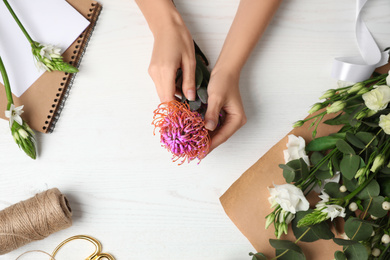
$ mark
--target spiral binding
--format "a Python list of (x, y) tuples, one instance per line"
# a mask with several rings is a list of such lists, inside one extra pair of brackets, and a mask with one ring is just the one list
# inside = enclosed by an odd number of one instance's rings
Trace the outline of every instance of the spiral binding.
[[(55, 102), (52, 106), (53, 109), (49, 111), (48, 119), (52, 119), (48, 128), (47, 133), (52, 133), (53, 132), (57, 122), (65, 105), (66, 101), (69, 96), (70, 91), (73, 85), (74, 80), (77, 74), (75, 73), (71, 74), (67, 77), (64, 77), (58, 92), (54, 101)], [(98, 15), (94, 18), (94, 22), (89, 26), (92, 26), (84, 31), (79, 37), (77, 41), (78, 45), (74, 46), (77, 49), (84, 44), (84, 47), (81, 51), (81, 53), (75, 53), (78, 51), (75, 51), (71, 58), (70, 64), (78, 68), (84, 55), (93, 32), (100, 14), (102, 6), (98, 4), (92, 3), (91, 6), (90, 12), (87, 16), (90, 21), (93, 12), (96, 11)], [(48, 125), (50, 121), (46, 121), (44, 125)], [(46, 130), (47, 126), (43, 126), (43, 130)], [(59, 102), (56, 108), (55, 103)], [(65, 76), (69, 74), (65, 72)], [(71, 63), (76, 62), (75, 65)], [(53, 114), (53, 116), (50, 115)]]

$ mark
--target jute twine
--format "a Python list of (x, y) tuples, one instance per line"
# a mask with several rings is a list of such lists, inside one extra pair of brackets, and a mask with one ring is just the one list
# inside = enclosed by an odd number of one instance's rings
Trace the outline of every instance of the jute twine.
[(66, 198), (56, 187), (38, 194), (31, 198), (13, 205), (0, 212), (0, 255), (5, 254), (33, 241), (44, 239), (51, 234), (63, 229), (70, 227), (72, 224), (71, 214), (72, 215), (71, 209)]

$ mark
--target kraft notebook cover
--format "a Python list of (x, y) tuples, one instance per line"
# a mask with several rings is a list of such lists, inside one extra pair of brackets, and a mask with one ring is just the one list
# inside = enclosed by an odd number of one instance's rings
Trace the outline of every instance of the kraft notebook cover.
[[(220, 198), (221, 203), (226, 213), (232, 221), (247, 238), (254, 247), (257, 252), (262, 252), (268, 257), (275, 256), (275, 250), (269, 243), (269, 239), (275, 239), (274, 228), (272, 225), (267, 229), (265, 229), (266, 217), (272, 210), (268, 201), (269, 193), (267, 187), (273, 187), (273, 184), (282, 184), (286, 183), (279, 165), (284, 163), (283, 151), (286, 147), (289, 134), (303, 137), (307, 144), (311, 139), (311, 131), (308, 127), (312, 121), (309, 121), (302, 126), (293, 130), (276, 144), (253, 165), (246, 172), (241, 175)], [(314, 260), (325, 260), (334, 259), (334, 252), (343, 248), (334, 243), (333, 240), (319, 240), (311, 243), (305, 242), (298, 242), (307, 259)], [(339, 130), (341, 126), (332, 126), (321, 123), (318, 129), (317, 137), (328, 135)], [(287, 236), (282, 235), (281, 239), (287, 239), (294, 242), (295, 240), (290, 224)], [(390, 63), (376, 70), (380, 73), (387, 73), (390, 68)], [(311, 194), (308, 201), (312, 204), (319, 200), (317, 194)], [(342, 222), (340, 222), (337, 229), (332, 232), (338, 237), (337, 233), (343, 233), (343, 227)], [(331, 115), (326, 116), (331, 118)]]
[[(53, 71), (55, 72), (45, 72), (20, 96), (13, 95), (15, 106), (24, 105), (22, 117), (30, 126), (34, 130), (44, 133), (52, 132), (63, 108), (67, 97), (71, 88), (74, 78), (77, 74), (71, 74), (63, 72)], [(68, 62), (74, 66), (78, 67), (93, 31), (102, 8), (100, 4), (95, 1), (87, 0), (66, 0), (70, 5), (89, 21), (89, 25), (77, 38), (69, 48), (63, 53), (64, 61)], [(5, 119), (5, 114), (1, 111), (5, 111), (7, 103), (4, 87), (0, 82), (0, 117)], [(31, 61), (33, 59), (31, 53)], [(11, 86), (12, 89), (12, 81)]]

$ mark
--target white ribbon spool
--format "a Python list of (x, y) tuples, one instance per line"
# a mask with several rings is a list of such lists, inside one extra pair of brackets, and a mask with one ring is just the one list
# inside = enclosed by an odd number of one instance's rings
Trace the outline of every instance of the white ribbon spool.
[(357, 42), (361, 56), (335, 58), (332, 70), (332, 77), (345, 81), (352, 82), (359, 82), (370, 78), (375, 69), (388, 63), (389, 56), (389, 52), (381, 52), (379, 48), (367, 27), (361, 16), (361, 12), (368, 0), (357, 0), (356, 17), (356, 27), (355, 29)]

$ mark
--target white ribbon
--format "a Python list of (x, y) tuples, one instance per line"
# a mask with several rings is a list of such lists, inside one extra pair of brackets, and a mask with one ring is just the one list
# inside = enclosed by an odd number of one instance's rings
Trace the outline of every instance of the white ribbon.
[(345, 81), (354, 82), (359, 82), (370, 78), (375, 69), (388, 63), (389, 56), (389, 52), (381, 52), (379, 48), (367, 27), (361, 16), (361, 11), (368, 0), (357, 0), (356, 19), (356, 27), (355, 29), (357, 42), (361, 56), (335, 58), (332, 70), (332, 77)]

